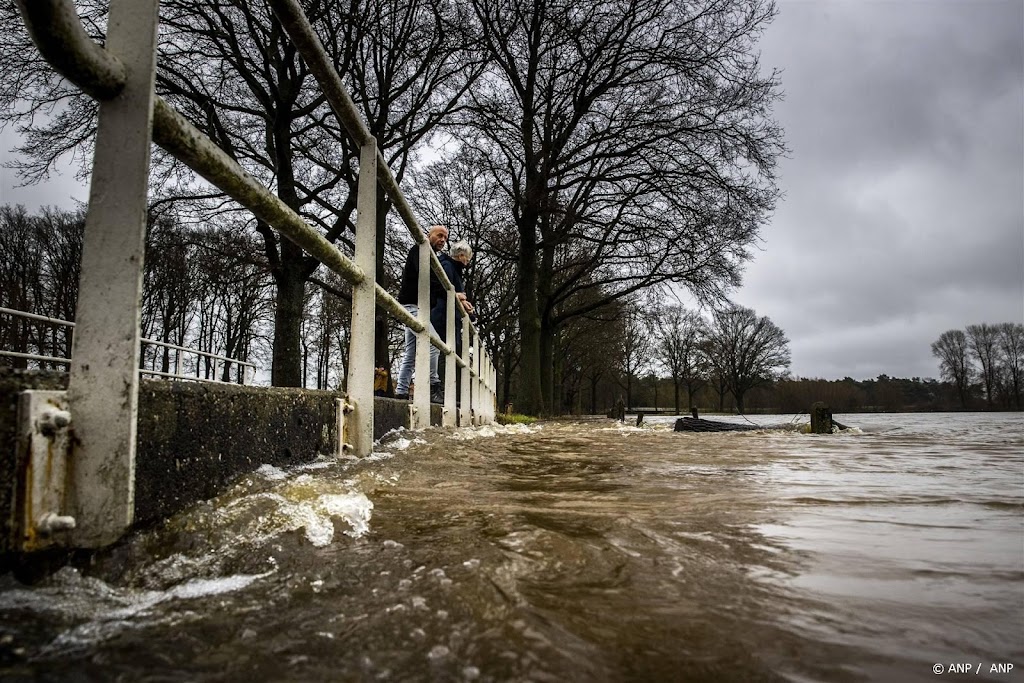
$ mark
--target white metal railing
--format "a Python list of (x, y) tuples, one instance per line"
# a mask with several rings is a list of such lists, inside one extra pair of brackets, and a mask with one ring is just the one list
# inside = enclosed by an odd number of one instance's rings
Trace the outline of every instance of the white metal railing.
[[(138, 387), (139, 321), (150, 143), (156, 143), (249, 211), (348, 281), (354, 287), (346, 404), (340, 437), (344, 449), (358, 456), (370, 454), (373, 440), (374, 310), (377, 304), (418, 334), (416, 376), (425, 379), (429, 373), (429, 343), (445, 352), (447, 383), (442, 419), (445, 427), (456, 424), (455, 367), (462, 372), (461, 424), (492, 422), (494, 415), (495, 368), (467, 314), (463, 316), (461, 357), (429, 330), (428, 306), (422, 305), (414, 318), (376, 281), (376, 184), (382, 185), (420, 249), (420, 304), (426, 304), (430, 268), (447, 290), (448, 339), (454, 339), (454, 306), (461, 306), (422, 229), (297, 0), (267, 0), (322, 89), (329, 104), (360, 152), (354, 263), (154, 92), (158, 0), (112, 0), (105, 46), (96, 45), (85, 32), (71, 0), (18, 0), (18, 7), (34, 43), (49, 63), (71, 82), (99, 102), (99, 115), (82, 262), (81, 280), (67, 401), (75, 423), (76, 453), (68, 500), (79, 523), (71, 540), (75, 546), (100, 546), (116, 540), (132, 521), (134, 503), (134, 453)], [(413, 427), (429, 425), (429, 392), (419, 391), (413, 403)]]
[[(218, 366), (216, 362), (220, 361), (239, 366), (243, 368), (239, 384), (245, 385), (251, 376), (255, 377), (256, 365), (229, 357), (147, 338), (140, 338), (141, 344), (175, 350), (175, 373), (170, 373), (153, 369), (139, 368), (140, 374), (190, 381), (221, 383), (217, 378)], [(212, 360), (212, 378), (198, 376), (199, 367), (197, 359), (196, 377), (181, 373), (181, 353), (193, 354), (199, 358), (207, 358)], [(0, 314), (27, 319), (63, 327), (75, 328), (74, 322), (43, 316), (0, 306)], [(24, 353), (0, 349), (0, 356), (66, 365), (71, 365), (71, 358)]]

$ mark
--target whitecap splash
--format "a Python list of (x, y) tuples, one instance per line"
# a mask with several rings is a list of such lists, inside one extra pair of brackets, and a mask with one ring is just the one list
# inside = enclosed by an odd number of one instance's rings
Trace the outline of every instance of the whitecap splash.
[(517, 424), (501, 425), (493, 422), (493, 424), (477, 426), (469, 426), (457, 429), (451, 436), (452, 439), (459, 440), (472, 440), (480, 438), (491, 438), (501, 435), (532, 434), (541, 430), (542, 426), (538, 424)]
[(315, 547), (325, 547), (334, 541), (336, 527), (335, 519), (343, 521), (350, 528), (342, 532), (355, 539), (367, 533), (373, 508), (373, 502), (360, 491), (350, 490), (344, 493), (318, 491), (305, 474), (278, 491), (264, 492), (243, 496), (223, 506), (218, 512), (220, 523), (229, 526), (241, 541), (262, 545), (284, 533), (301, 529), (307, 541)]
[(350, 530), (343, 533), (354, 538), (358, 538), (369, 531), (369, 521), (372, 515), (373, 503), (363, 493), (353, 493), (346, 495), (340, 495), (334, 494), (321, 496), (320, 502), (324, 509), (333, 517), (343, 518), (350, 525)]
[(263, 464), (253, 472), (255, 474), (269, 481), (280, 481), (287, 478), (287, 474), (282, 469), (270, 464)]

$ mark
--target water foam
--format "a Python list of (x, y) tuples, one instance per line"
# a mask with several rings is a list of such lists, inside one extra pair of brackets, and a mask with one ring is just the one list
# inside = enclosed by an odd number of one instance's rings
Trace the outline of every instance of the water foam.
[(461, 427), (451, 434), (451, 438), (455, 440), (472, 440), (480, 438), (491, 438), (501, 435), (507, 435), (530, 434), (535, 433), (541, 430), (543, 426), (536, 424), (516, 424), (502, 425), (495, 423), (486, 425)]

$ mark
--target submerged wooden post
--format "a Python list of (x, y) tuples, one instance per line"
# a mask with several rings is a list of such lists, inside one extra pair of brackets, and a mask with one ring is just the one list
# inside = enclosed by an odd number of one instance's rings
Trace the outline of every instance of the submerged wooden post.
[(831, 434), (833, 422), (831, 410), (828, 405), (822, 402), (815, 402), (811, 408), (811, 433), (818, 434)]

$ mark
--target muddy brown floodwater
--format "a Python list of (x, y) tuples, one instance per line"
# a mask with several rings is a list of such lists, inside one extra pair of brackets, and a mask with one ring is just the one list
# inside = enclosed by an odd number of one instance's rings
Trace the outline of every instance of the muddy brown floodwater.
[[(83, 571), (66, 568), (33, 586), (0, 576), (0, 679), (12, 681), (936, 681), (933, 665), (973, 662), (984, 670), (963, 680), (1020, 681), (1024, 662), (1024, 421), (1017, 415), (837, 415), (855, 430), (830, 436), (765, 431), (711, 434), (673, 433), (666, 417), (637, 428), (605, 420), (393, 434), (378, 444), (372, 457), (360, 461), (324, 459), (288, 472), (265, 465), (226, 494), (133, 537)], [(1011, 663), (1015, 669), (993, 674), (990, 665)], [(758, 417), (767, 425), (793, 416)]]

